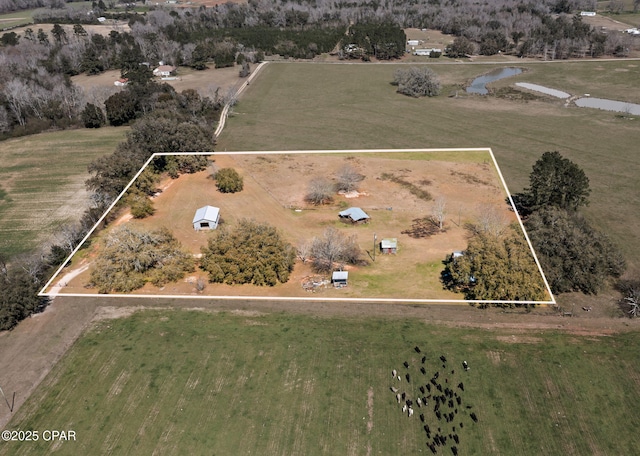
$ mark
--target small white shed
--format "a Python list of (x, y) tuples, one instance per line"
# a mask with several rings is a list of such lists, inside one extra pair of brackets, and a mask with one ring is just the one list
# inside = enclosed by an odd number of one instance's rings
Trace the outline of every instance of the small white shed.
[(193, 219), (193, 226), (196, 231), (207, 229), (211, 230), (216, 229), (219, 223), (220, 213), (219, 208), (211, 206), (204, 206), (197, 210)]
[(340, 288), (345, 287), (347, 286), (348, 278), (348, 271), (335, 271), (332, 273), (332, 277), (331, 282), (333, 283), (334, 287)]

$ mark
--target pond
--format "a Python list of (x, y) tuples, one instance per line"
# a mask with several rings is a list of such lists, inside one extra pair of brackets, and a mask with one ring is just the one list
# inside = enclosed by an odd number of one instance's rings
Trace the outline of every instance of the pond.
[(466, 87), (466, 92), (484, 95), (488, 94), (488, 90), (485, 85), (507, 77), (515, 76), (522, 73), (522, 69), (518, 68), (509, 67), (507, 68), (498, 68), (484, 75), (478, 77), (473, 80), (470, 86)]
[(519, 82), (514, 85), (521, 87), (529, 90), (541, 92), (554, 97), (565, 99), (570, 97), (570, 94), (559, 90), (553, 89), (539, 85), (530, 83)]
[(640, 104), (629, 103), (605, 99), (597, 98), (583, 97), (575, 100), (575, 104), (580, 107), (586, 107), (618, 112), (627, 114), (640, 115)]
[[(640, 104), (630, 103), (586, 96), (573, 101), (579, 107), (585, 107), (636, 115), (640, 115)], [(535, 84), (517, 82), (516, 86), (539, 92), (559, 98), (565, 99), (570, 97), (570, 94), (562, 91)]]

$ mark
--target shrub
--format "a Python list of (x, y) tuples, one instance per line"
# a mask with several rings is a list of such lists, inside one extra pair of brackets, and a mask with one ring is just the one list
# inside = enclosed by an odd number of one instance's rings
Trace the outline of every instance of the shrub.
[(219, 191), (223, 193), (235, 193), (243, 190), (243, 179), (234, 168), (223, 168), (216, 172), (213, 177), (216, 181), (216, 185)]
[(398, 86), (397, 92), (414, 97), (430, 96), (428, 97), (437, 96), (440, 92), (440, 83), (436, 74), (429, 68), (423, 66), (397, 69), (394, 75), (393, 84)]

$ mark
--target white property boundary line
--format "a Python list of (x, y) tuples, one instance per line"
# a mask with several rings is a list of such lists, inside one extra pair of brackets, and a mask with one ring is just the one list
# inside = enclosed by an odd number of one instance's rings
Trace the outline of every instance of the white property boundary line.
[(551, 300), (547, 301), (477, 300), (424, 299), (392, 298), (340, 298), (296, 297), (242, 296), (164, 295), (106, 294), (61, 293), (62, 296), (77, 297), (135, 298), (176, 299), (224, 300), (291, 301), (324, 302), (383, 303), (409, 304), (413, 303), (432, 304), (438, 303), (445, 304), (516, 304), (556, 305), (556, 301), (524, 226), (491, 148), (446, 148), (444, 149), (363, 149), (329, 150), (282, 151), (205, 152), (161, 153), (153, 154), (145, 163), (69, 256), (40, 291), (39, 296), (54, 298), (59, 295), (57, 290), (53, 292), (46, 292), (64, 267), (79, 250), (128, 190), (150, 162), (159, 156), (192, 155), (265, 155), (300, 154), (398, 153), (435, 152), (488, 152), (491, 158), (515, 215), (522, 230)]

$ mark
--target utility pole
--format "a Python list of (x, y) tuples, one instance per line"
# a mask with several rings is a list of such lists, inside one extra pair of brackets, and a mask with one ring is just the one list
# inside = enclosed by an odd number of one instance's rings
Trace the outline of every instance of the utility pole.
[(373, 247), (373, 261), (375, 261), (376, 247), (377, 236), (375, 232), (374, 234)]

